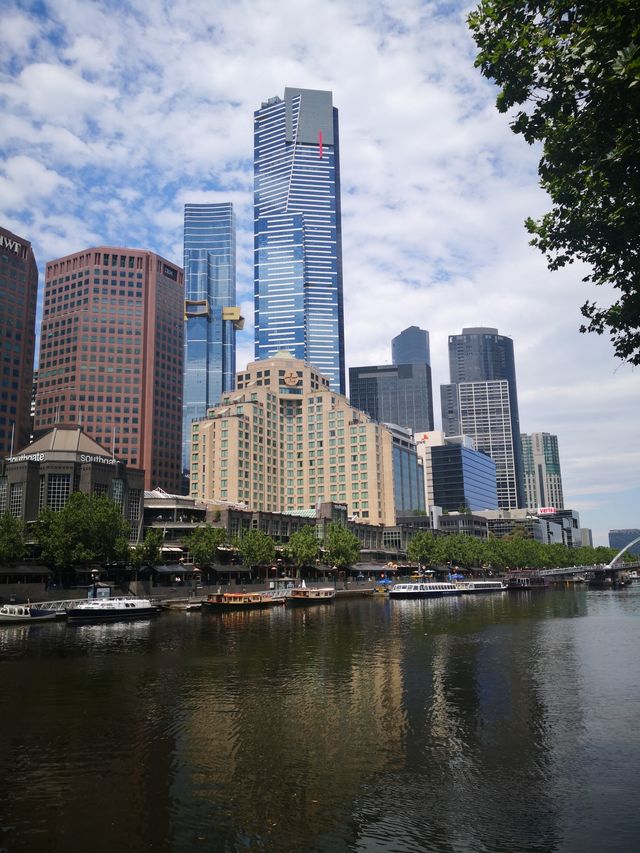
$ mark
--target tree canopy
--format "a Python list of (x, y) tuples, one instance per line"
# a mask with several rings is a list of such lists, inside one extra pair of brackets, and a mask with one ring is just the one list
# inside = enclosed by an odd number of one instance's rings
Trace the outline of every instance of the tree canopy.
[(336, 522), (332, 522), (328, 527), (324, 542), (325, 556), (327, 562), (341, 569), (345, 569), (356, 563), (360, 554), (360, 543), (357, 537), (342, 525)]
[(42, 549), (42, 560), (58, 569), (87, 565), (96, 562), (127, 560), (129, 555), (128, 537), (129, 525), (123, 518), (120, 507), (108, 497), (75, 492), (71, 494), (65, 506), (57, 512), (47, 507), (40, 513), (36, 526), (36, 535)]
[(319, 543), (316, 537), (315, 527), (311, 525), (307, 525), (300, 530), (291, 535), (287, 546), (287, 550), (289, 558), (298, 571), (304, 566), (310, 566), (314, 565), (319, 552)]
[(419, 532), (409, 540), (407, 547), (407, 555), (409, 560), (426, 566), (434, 562), (436, 554), (436, 540), (433, 534), (429, 532)]
[(186, 544), (194, 563), (200, 566), (214, 564), (218, 556), (218, 550), (227, 540), (227, 534), (225, 528), (217, 528), (207, 525), (206, 526), (197, 528), (187, 539)]
[(22, 559), (26, 555), (25, 534), (25, 527), (24, 523), (20, 518), (16, 518), (7, 511), (0, 516), (0, 565)]
[(243, 564), (248, 567), (257, 566), (264, 566), (274, 562), (275, 556), (275, 545), (273, 539), (261, 530), (247, 530), (236, 544), (237, 549), (241, 556)]
[(583, 281), (612, 288), (604, 308), (588, 299), (580, 310), (588, 322), (580, 326), (581, 332), (609, 333), (617, 357), (640, 365), (640, 159), (637, 148), (640, 137), (640, 5), (634, 0), (592, 0), (580, 2), (526, 2), (522, 0), (483, 0), (467, 19), (479, 51), (475, 65), (500, 87), (496, 105), (500, 112), (512, 111), (511, 128), (529, 143), (541, 142), (543, 147), (539, 168), (540, 184), (549, 193), (553, 206), (539, 221), (525, 221), (533, 243), (545, 254), (551, 271), (580, 260), (591, 266)]
[(162, 560), (162, 548), (164, 541), (163, 531), (156, 528), (147, 529), (143, 542), (137, 544), (133, 550), (131, 557), (133, 563), (138, 566), (146, 565), (152, 567), (158, 565)]

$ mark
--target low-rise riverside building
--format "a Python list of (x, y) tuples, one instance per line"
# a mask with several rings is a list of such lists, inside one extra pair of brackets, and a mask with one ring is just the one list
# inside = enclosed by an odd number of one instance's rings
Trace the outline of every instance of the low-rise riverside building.
[(280, 513), (315, 509), (318, 504), (328, 502), (345, 503), (349, 514), (371, 524), (395, 524), (394, 497), (393, 442), (390, 431), (350, 405), (348, 399), (330, 389), (329, 380), (305, 362), (282, 352), (275, 357), (250, 363), (236, 378), (236, 391), (224, 394), (220, 403), (209, 410), (207, 418), (192, 423), (191, 474), (191, 496), (202, 500), (243, 504), (249, 509)]
[(115, 458), (112, 454), (77, 427), (60, 425), (49, 431), (17, 454), (0, 461), (0, 514), (6, 511), (28, 523), (36, 521), (40, 511), (46, 507), (56, 510), (62, 509), (73, 492), (110, 496), (121, 508), (124, 516), (130, 525), (132, 542), (138, 541), (142, 529), (144, 484), (144, 471), (126, 466), (126, 462)]

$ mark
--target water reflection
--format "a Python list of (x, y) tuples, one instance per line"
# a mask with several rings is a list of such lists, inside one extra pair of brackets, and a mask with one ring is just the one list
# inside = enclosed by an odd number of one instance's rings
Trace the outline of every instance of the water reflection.
[[(11, 849), (45, 849), (70, 851), (92, 849), (99, 837), (105, 849), (331, 851), (483, 851), (612, 850), (608, 833), (593, 818), (606, 810), (623, 841), (639, 828), (636, 819), (605, 789), (637, 768), (639, 751), (628, 739), (638, 697), (636, 651), (640, 635), (640, 595), (604, 599), (583, 591), (565, 590), (543, 594), (421, 601), (353, 600), (319, 608), (192, 615), (169, 613), (148, 622), (67, 628), (63, 625), (29, 626), (26, 633), (0, 632), (3, 685), (0, 708), (8, 737), (0, 742), (0, 760), (16, 769), (0, 815), (0, 845)], [(620, 764), (607, 765), (611, 753)]]

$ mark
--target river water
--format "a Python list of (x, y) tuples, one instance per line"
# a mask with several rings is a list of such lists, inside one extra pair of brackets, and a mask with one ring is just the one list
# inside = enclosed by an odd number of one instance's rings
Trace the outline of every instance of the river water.
[(0, 628), (0, 851), (26, 851), (306, 851), (374, 853), (514, 851), (635, 851), (640, 849), (640, 819), (637, 802), (640, 773), (640, 584), (621, 591), (558, 590), (431, 601), (346, 600), (310, 608), (222, 614), (166, 613), (151, 621), (75, 627), (60, 623)]

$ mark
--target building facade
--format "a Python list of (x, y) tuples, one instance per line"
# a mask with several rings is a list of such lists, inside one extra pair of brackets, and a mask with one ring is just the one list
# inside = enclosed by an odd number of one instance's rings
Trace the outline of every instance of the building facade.
[(65, 506), (71, 494), (78, 491), (93, 495), (110, 497), (121, 507), (124, 518), (129, 522), (131, 529), (130, 538), (135, 542), (139, 540), (142, 527), (144, 494), (144, 473), (138, 469), (132, 469), (84, 433), (80, 428), (55, 427), (20, 452), (0, 461), (0, 515), (6, 511), (26, 522), (34, 522), (45, 507), (58, 511)]
[(392, 339), (392, 361), (393, 365), (404, 364), (425, 363), (431, 365), (430, 356), (429, 334), (427, 331), (415, 326), (411, 326), (404, 330), (398, 335)]
[(471, 438), (476, 449), (488, 455), (495, 462), (498, 506), (504, 509), (516, 509), (519, 505), (517, 468), (509, 383), (504, 380), (481, 382), (465, 382), (441, 386), (441, 400), (443, 425), (447, 436), (465, 435)]
[[(617, 529), (609, 531), (608, 535), (609, 547), (614, 548), (620, 551), (636, 539), (640, 539), (640, 529)], [(640, 541), (628, 548), (628, 552), (640, 556)]]
[(34, 422), (34, 436), (61, 424), (78, 424), (93, 439), (132, 467), (145, 469), (145, 487), (159, 486), (177, 494), (181, 488), (181, 457), (184, 297), (182, 269), (152, 252), (123, 248), (99, 247), (85, 250), (47, 263), (42, 318), (40, 352)]
[(498, 508), (495, 462), (486, 454), (476, 450), (471, 439), (467, 436), (446, 437), (442, 430), (415, 434), (417, 449), (423, 464), (427, 508), (436, 506), (449, 512), (458, 510), (464, 506), (467, 510), (494, 509)]
[(564, 508), (561, 472), (557, 436), (547, 433), (521, 434), (523, 454), (524, 482), (525, 490), (525, 507), (534, 510), (540, 507), (554, 507), (560, 509)]
[(287, 512), (314, 509), (318, 504), (331, 501), (346, 504), (349, 514), (374, 524), (394, 523), (394, 499), (392, 438), (389, 431), (352, 407), (347, 399), (331, 390), (328, 377), (323, 377), (316, 368), (284, 352), (273, 358), (256, 361), (237, 374), (235, 392), (224, 395), (220, 404), (210, 410), (206, 418), (192, 425), (191, 496), (209, 501), (229, 502), (269, 512)]
[(472, 511), (497, 508), (496, 466), (494, 461), (487, 455), (463, 444), (447, 443), (431, 449), (431, 462), (435, 505), (447, 511), (456, 511), (464, 507)]
[(236, 330), (242, 327), (242, 319), (236, 303), (236, 237), (235, 218), (232, 203), (218, 204), (186, 204), (184, 218), (184, 275), (185, 299), (182, 455), (183, 475), (188, 478), (191, 422), (205, 415), (208, 408), (218, 403), (223, 392), (232, 390), (236, 369)]
[(350, 398), (353, 406), (365, 412), (378, 422), (393, 423), (410, 429), (414, 432), (433, 431), (433, 416), (431, 370), (429, 365), (425, 363), (353, 367), (349, 369)]
[(30, 242), (0, 227), (0, 348), (2, 352), (0, 383), (0, 459), (22, 449), (29, 443), (31, 422), (30, 415), (34, 360), (36, 309), (38, 282), (38, 270)]
[(422, 461), (418, 455), (416, 445), (411, 430), (387, 423), (385, 425), (392, 435), (393, 451), (394, 497), (396, 517), (413, 513), (423, 513), (426, 509), (425, 502), (424, 475)]
[[(481, 424), (488, 414), (485, 408), (476, 418), (469, 408), (475, 395), (471, 395), (468, 387), (464, 394), (467, 398), (464, 418), (455, 404), (456, 396), (460, 401), (460, 395), (451, 390), (449, 386), (442, 386), (441, 396), (443, 429), (447, 435), (470, 434), (474, 439), (476, 448), (490, 454), (498, 466), (498, 484), (500, 506), (506, 508), (525, 507), (524, 481), (513, 339), (499, 334), (495, 328), (463, 328), (462, 334), (449, 336), (448, 348), (449, 352), (450, 384), (455, 385), (478, 383), (492, 383), (506, 381), (508, 388), (508, 396), (496, 386), (483, 385), (485, 389), (491, 388), (491, 394), (508, 400), (510, 427), (510, 438), (505, 442), (506, 431), (502, 426), (503, 412), (497, 413), (496, 427), (499, 433), (495, 441), (478, 440), (477, 435), (483, 434), (487, 436), (493, 427), (493, 423)], [(501, 448), (501, 453), (508, 453), (513, 458), (497, 459), (489, 448), (492, 444)], [(461, 418), (467, 422), (475, 420), (478, 424), (478, 429), (460, 429), (459, 422)], [(478, 386), (478, 399), (484, 402), (483, 386)], [(515, 491), (513, 496), (510, 481), (511, 471), (513, 471)]]
[(255, 297), (255, 359), (268, 359), (283, 349), (314, 366), (329, 379), (332, 390), (345, 394), (343, 293), (338, 112), (333, 106), (331, 92), (291, 88), (285, 88), (284, 98), (272, 97), (254, 115), (254, 275)]

